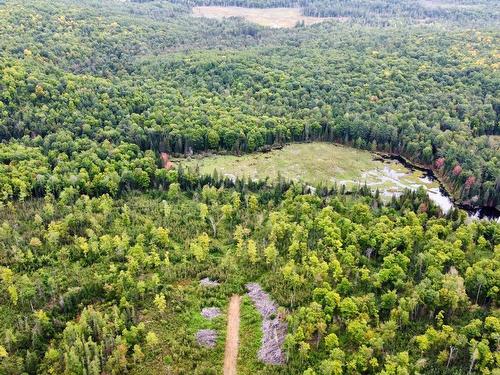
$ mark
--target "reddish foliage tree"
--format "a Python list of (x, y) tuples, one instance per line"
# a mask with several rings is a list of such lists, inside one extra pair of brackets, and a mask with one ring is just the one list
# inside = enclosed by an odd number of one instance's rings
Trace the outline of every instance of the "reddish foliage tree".
[(162, 151), (161, 156), (162, 164), (163, 168), (168, 169), (166, 170), (173, 168), (173, 163), (169, 160), (169, 156), (167, 153), (163, 152)]
[(445, 163), (445, 159), (441, 157), (442, 158), (438, 158), (435, 162), (435, 166), (437, 169), (441, 169), (444, 165)]
[(424, 213), (428, 212), (428, 204), (423, 202), (419, 205), (418, 210), (419, 213)]
[(475, 183), (476, 181), (476, 177), (474, 176), (469, 176), (466, 181), (465, 184), (465, 185), (467, 188), (471, 188)]
[(457, 164), (453, 169), (452, 173), (456, 176), (460, 175), (462, 171), (462, 167), (461, 166)]

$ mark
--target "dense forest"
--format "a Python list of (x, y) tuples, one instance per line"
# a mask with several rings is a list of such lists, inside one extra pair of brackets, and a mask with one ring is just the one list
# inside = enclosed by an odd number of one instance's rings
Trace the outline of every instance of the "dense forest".
[[(103, 142), (136, 144), (143, 151), (184, 153), (211, 150), (237, 152), (250, 152), (268, 144), (313, 140), (337, 141), (357, 147), (401, 154), (416, 162), (433, 168), (456, 198), (464, 203), (494, 207), (499, 205), (500, 173), (498, 146), (500, 106), (498, 96), (498, 58), (495, 54), (498, 31), (485, 27), (484, 31), (455, 29), (445, 34), (433, 27), (383, 28), (367, 26), (357, 22), (324, 24), (287, 30), (270, 30), (236, 20), (220, 21), (190, 18), (184, 5), (164, 3), (124, 4), (119, 7), (106, 1), (107, 23), (101, 21), (102, 9), (93, 2), (74, 4), (66, 0), (53, 3), (40, 1), (32, 3), (36, 13), (14, 1), (2, 6), (0, 35), (2, 39), (0, 97), (1, 101), (0, 138), (15, 146), (19, 143), (48, 157), (49, 171), (54, 171), (54, 153), (63, 152), (69, 160), (74, 156), (75, 140), (102, 148)], [(69, 150), (50, 146), (55, 137), (67, 139)], [(10, 186), (9, 179), (2, 188), (5, 196), (17, 188)], [(18, 169), (7, 157), (2, 168)], [(50, 172), (42, 175), (50, 180)]]
[[(0, 374), (222, 374), (225, 317), (207, 322), (198, 314), (204, 306), (226, 310), (230, 295), (245, 293), (245, 284), (257, 281), (279, 305), (279, 317), (288, 324), (283, 349), (287, 363), (277, 366), (263, 364), (257, 357), (261, 320), (248, 297), (243, 298), (238, 374), (497, 374), (500, 367), (500, 223), (492, 221), (472, 221), (459, 209), (444, 215), (422, 190), (408, 191), (387, 203), (363, 185), (348, 191), (342, 186), (310, 186), (284, 181), (232, 180), (215, 171), (212, 176), (200, 176), (197, 170), (165, 169), (159, 154), (252, 153), (293, 142), (325, 141), (402, 156), (422, 167), (432, 169), (457, 202), (500, 209), (500, 121), (499, 5), (487, 0), (412, 1), (238, 0), (113, 1), (81, 0), (0, 0)], [(222, 5), (257, 7), (301, 7), (304, 15), (332, 18), (319, 24), (272, 30), (235, 17), (222, 20), (191, 17), (191, 6)], [(213, 349), (198, 346), (195, 332), (209, 328), (220, 333)], [(202, 288), (199, 279), (217, 279), (218, 288)]]
[[(246, 281), (258, 279), (287, 311), (289, 330), (285, 343), (287, 366), (265, 366), (254, 360), (244, 361), (242, 374), (309, 374), (376, 373), (383, 374), (436, 373), (490, 373), (499, 366), (498, 347), (500, 320), (498, 313), (500, 225), (489, 221), (464, 224), (465, 215), (455, 212), (446, 219), (435, 216), (438, 211), (423, 193), (409, 193), (386, 206), (364, 189), (351, 195), (325, 190), (316, 195), (304, 194), (304, 187), (282, 182), (271, 187), (263, 183), (249, 183), (171, 172), (170, 181), (147, 193), (128, 193), (114, 199), (107, 194), (92, 198), (67, 187), (56, 200), (53, 195), (8, 206), (1, 210), (0, 247), (2, 282), (0, 368), (4, 374), (37, 373), (69, 374), (134, 373), (182, 373), (219, 374), (219, 358), (194, 343), (194, 331), (201, 324), (192, 317), (206, 303), (222, 306), (230, 294), (241, 292)], [(202, 291), (196, 280), (207, 275), (224, 283), (222, 290)]]

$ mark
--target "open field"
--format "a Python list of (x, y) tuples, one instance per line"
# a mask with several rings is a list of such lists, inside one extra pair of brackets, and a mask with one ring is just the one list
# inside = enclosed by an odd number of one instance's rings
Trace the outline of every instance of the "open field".
[(286, 179), (313, 184), (323, 183), (330, 185), (334, 184), (350, 186), (366, 183), (374, 189), (378, 188), (382, 191), (397, 192), (407, 188), (415, 188), (422, 185), (428, 188), (438, 187), (436, 183), (423, 179), (423, 173), (419, 171), (411, 171), (397, 161), (387, 160), (382, 161), (371, 152), (329, 143), (306, 143), (302, 144), (293, 144), (269, 153), (258, 153), (241, 156), (225, 155), (212, 156), (198, 159), (179, 159), (175, 161), (189, 168), (198, 167), (201, 173), (212, 174), (215, 169), (221, 174), (230, 176), (247, 177), (254, 179), (268, 178), (275, 179), (280, 175)]
[(274, 181), (280, 176), (286, 179), (313, 185), (323, 184), (329, 186), (338, 185), (345, 185), (348, 189), (354, 186), (366, 184), (374, 191), (378, 189), (383, 199), (387, 201), (393, 196), (398, 196), (406, 189), (417, 189), (422, 186), (428, 193), (430, 198), (446, 213), (454, 205), (448, 196), (443, 194), (437, 181), (427, 178), (423, 172), (409, 169), (396, 160), (384, 160), (374, 153), (367, 151), (330, 143), (304, 143), (289, 145), (280, 150), (276, 150), (269, 153), (257, 153), (240, 156), (228, 155), (217, 155), (200, 158), (182, 159), (174, 160), (174, 164), (190, 168), (197, 168), (201, 174), (212, 174), (216, 169), (219, 174), (230, 178), (241, 177), (253, 179), (263, 179), (267, 177)]
[(300, 8), (255, 8), (233, 7), (211, 6), (201, 6), (199, 7), (193, 7), (193, 16), (220, 19), (231, 17), (240, 17), (245, 19), (250, 22), (268, 27), (277, 28), (292, 28), (299, 22), (303, 21), (305, 25), (309, 25), (321, 22), (329, 18), (325, 18), (302, 16)]

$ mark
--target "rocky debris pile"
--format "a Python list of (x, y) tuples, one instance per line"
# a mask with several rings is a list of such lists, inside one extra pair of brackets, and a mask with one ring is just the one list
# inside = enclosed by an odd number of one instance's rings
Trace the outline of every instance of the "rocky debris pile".
[(201, 314), (203, 317), (209, 320), (213, 319), (219, 316), (220, 316), (221, 312), (219, 308), (215, 307), (208, 307), (202, 309)]
[(215, 347), (217, 338), (217, 332), (213, 330), (209, 329), (203, 329), (198, 331), (196, 335), (196, 339), (199, 345), (206, 347), (211, 348)]
[(248, 291), (248, 295), (263, 318), (262, 328), (263, 336), (262, 345), (259, 351), (259, 359), (267, 364), (278, 365), (284, 364), (287, 361), (283, 351), (283, 345), (287, 331), (287, 323), (277, 315), (278, 306), (274, 303), (266, 292), (262, 290), (259, 284), (255, 283), (250, 283), (246, 285)]
[[(210, 348), (214, 348), (216, 344), (217, 336), (217, 331), (210, 329), (200, 329), (196, 334), (196, 339), (199, 345)], [(220, 315), (220, 309), (215, 307), (202, 308), (201, 314), (203, 317), (210, 320)], [(219, 284), (219, 282), (215, 280), (211, 280), (207, 277), (200, 280), (200, 285), (204, 287), (217, 287)]]
[(200, 280), (200, 285), (206, 287), (215, 287), (219, 285), (219, 282), (214, 280), (211, 280), (207, 277)]
[(262, 324), (263, 336), (262, 346), (259, 352), (259, 359), (265, 363), (275, 365), (280, 365), (285, 363), (286, 359), (282, 349), (287, 332), (287, 323), (279, 318), (277, 317), (273, 319), (264, 319)]
[(248, 296), (250, 297), (258, 311), (259, 311), (263, 318), (268, 318), (277, 313), (277, 305), (272, 301), (267, 293), (263, 291), (259, 284), (255, 283), (247, 283), (246, 287), (248, 291)]

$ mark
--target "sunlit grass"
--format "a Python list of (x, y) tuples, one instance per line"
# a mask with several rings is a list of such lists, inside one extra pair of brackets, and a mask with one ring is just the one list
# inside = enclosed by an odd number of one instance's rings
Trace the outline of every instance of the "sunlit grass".
[(300, 8), (251, 8), (228, 6), (229, 7), (219, 6), (201, 6), (199, 7), (193, 7), (193, 15), (196, 17), (202, 17), (220, 19), (231, 17), (240, 17), (245, 19), (250, 22), (269, 27), (278, 28), (289, 28), (293, 27), (299, 22), (304, 22), (305, 25), (308, 25), (321, 22), (329, 18), (313, 17), (303, 16)]
[(349, 187), (366, 183), (374, 190), (401, 191), (406, 187), (414, 187), (414, 185), (423, 185), (429, 188), (438, 184), (422, 181), (423, 174), (419, 171), (412, 171), (396, 161), (382, 161), (371, 152), (329, 143), (312, 143), (292, 144), (281, 149), (266, 153), (254, 153), (241, 156), (227, 155), (221, 155), (189, 159), (180, 159), (175, 162), (189, 168), (198, 168), (201, 174), (213, 174), (215, 169), (219, 175), (236, 176), (241, 178), (262, 179), (268, 177), (272, 180), (276, 180), (279, 175), (288, 180), (316, 185), (320, 183), (331, 186), (335, 183), (339, 185), (344, 184)]

